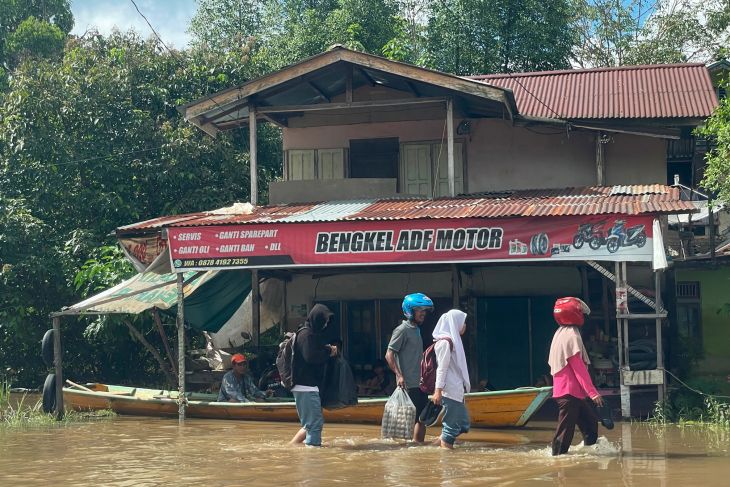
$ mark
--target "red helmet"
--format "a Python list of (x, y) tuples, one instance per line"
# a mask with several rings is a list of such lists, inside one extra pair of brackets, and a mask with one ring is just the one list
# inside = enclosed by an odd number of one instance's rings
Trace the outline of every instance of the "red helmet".
[(556, 300), (553, 313), (555, 321), (560, 325), (569, 326), (580, 325), (584, 325), (584, 315), (590, 314), (590, 308), (580, 299), (573, 297), (566, 297)]

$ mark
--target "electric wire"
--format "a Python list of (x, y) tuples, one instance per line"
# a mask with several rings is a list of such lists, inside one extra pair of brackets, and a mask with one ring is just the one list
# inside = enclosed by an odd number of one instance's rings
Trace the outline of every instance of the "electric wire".
[(659, 369), (662, 370), (673, 378), (679, 383), (687, 389), (695, 393), (706, 397), (717, 398), (730, 399), (730, 396), (711, 394), (706, 393), (690, 386), (684, 382), (678, 377), (667, 369)]

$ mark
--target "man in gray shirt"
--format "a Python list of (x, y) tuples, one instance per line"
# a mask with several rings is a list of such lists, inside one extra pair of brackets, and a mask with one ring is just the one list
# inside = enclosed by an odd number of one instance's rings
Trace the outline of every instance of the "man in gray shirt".
[(401, 324), (395, 328), (389, 343), (385, 358), (390, 368), (395, 374), (398, 387), (405, 388), (416, 409), (416, 422), (413, 439), (416, 442), (422, 443), (425, 439), (426, 427), (417, 420), (428, 401), (428, 396), (420, 390), (420, 368), (423, 352), (423, 341), (421, 337), (420, 327), (425, 319), (427, 311), (433, 311), (433, 301), (422, 293), (416, 293), (405, 296), (402, 307), (405, 318)]

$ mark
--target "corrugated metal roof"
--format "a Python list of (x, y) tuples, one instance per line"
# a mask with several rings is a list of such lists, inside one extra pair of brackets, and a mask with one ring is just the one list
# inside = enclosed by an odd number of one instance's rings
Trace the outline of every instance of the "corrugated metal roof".
[(636, 185), (629, 186), (586, 187), (538, 190), (525, 190), (467, 195), (455, 198), (424, 199), (418, 198), (344, 201), (303, 204), (277, 205), (257, 207), (251, 214), (215, 215), (205, 212), (158, 218), (116, 229), (119, 235), (167, 227), (267, 223), (273, 222), (288, 223), (377, 220), (402, 220), (460, 218), (503, 218), (510, 217), (614, 214), (618, 213), (631, 215), (661, 213), (684, 213), (697, 211), (692, 202), (680, 200), (679, 189), (662, 185)]
[(703, 64), (669, 64), (660, 65), (630, 66), (581, 70), (550, 71), (514, 74), (483, 75), (471, 77), (492, 85), (512, 90), (516, 99), (519, 113), (524, 116), (571, 119), (626, 119), (649, 118), (707, 118), (718, 103), (708, 70)]

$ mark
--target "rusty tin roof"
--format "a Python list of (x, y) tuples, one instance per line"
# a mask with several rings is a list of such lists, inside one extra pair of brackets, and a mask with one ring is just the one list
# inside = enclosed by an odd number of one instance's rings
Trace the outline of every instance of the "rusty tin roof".
[(418, 198), (342, 201), (262, 206), (256, 207), (250, 214), (215, 214), (211, 212), (201, 212), (183, 215), (161, 217), (117, 228), (117, 235), (137, 233), (168, 227), (269, 223), (274, 222), (285, 224), (292, 223), (341, 221), (482, 218), (620, 214), (635, 215), (646, 214), (687, 213), (697, 211), (691, 201), (683, 201), (677, 188), (657, 184), (649, 185), (610, 186), (536, 190), (522, 190), (474, 194), (451, 198), (424, 199)]
[(658, 118), (707, 118), (718, 103), (708, 70), (703, 64), (668, 64), (554, 71), (511, 74), (482, 75), (470, 77), (492, 85), (512, 90), (516, 99), (519, 113), (524, 116), (570, 119), (635, 119)]

